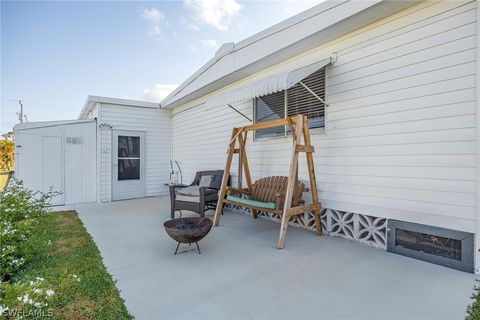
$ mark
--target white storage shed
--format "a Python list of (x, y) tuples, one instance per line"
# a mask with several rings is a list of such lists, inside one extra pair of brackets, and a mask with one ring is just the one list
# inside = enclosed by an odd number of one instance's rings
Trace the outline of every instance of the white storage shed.
[(16, 178), (23, 180), (27, 187), (33, 190), (39, 190), (47, 193), (50, 189), (61, 193), (53, 199), (52, 204), (59, 205), (96, 201), (96, 119), (87, 120), (53, 121), (19, 124), (15, 126), (16, 162), (15, 174)]

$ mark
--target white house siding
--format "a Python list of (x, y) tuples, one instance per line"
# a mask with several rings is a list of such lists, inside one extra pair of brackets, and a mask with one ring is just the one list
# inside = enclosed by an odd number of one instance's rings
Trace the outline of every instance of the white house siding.
[[(415, 222), (473, 232), (475, 224), (476, 178), (475, 51), (476, 21), (475, 2), (445, 1), (422, 3), (338, 39), (232, 85), (228, 88), (236, 88), (273, 73), (317, 61), (337, 51), (338, 61), (327, 70), (327, 98), (329, 103), (326, 130), (314, 130), (312, 139), (316, 149), (315, 162), (320, 197), (324, 207), (345, 211)], [(223, 168), (232, 127), (247, 124), (247, 120), (229, 108), (206, 111), (202, 104), (206, 97), (174, 110), (173, 121), (173, 158), (182, 162), (186, 181), (192, 178), (196, 170)], [(250, 142), (247, 150), (253, 177), (288, 174), (291, 139), (273, 138)], [(235, 106), (252, 118), (252, 101)], [(300, 166), (299, 179), (307, 179), (305, 167)], [(234, 176), (237, 164), (233, 163)]]
[(171, 157), (171, 120), (170, 111), (151, 108), (113, 105), (101, 103), (97, 108), (97, 114), (99, 127), (98, 132), (98, 138), (99, 144), (98, 148), (99, 158), (99, 183), (100, 187), (99, 196), (99, 202), (111, 201), (112, 169), (112, 130), (121, 130), (144, 131), (146, 135), (146, 196), (167, 195), (168, 189), (165, 185), (169, 180), (170, 166), (169, 161)]

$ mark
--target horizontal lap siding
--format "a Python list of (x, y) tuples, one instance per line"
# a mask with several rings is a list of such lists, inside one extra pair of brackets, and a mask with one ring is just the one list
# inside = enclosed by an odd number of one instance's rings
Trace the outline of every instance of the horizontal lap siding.
[[(312, 141), (316, 148), (315, 162), (320, 199), (325, 207), (464, 230), (473, 232), (475, 216), (476, 135), (475, 110), (475, 2), (444, 1), (439, 3), (425, 2), (296, 58), (313, 62), (326, 53), (337, 52), (338, 61), (327, 71), (327, 98), (329, 102), (326, 131), (312, 130)], [(223, 168), (226, 148), (233, 127), (249, 122), (229, 108), (206, 111), (202, 105), (176, 114), (173, 118), (173, 146), (174, 158), (182, 162), (187, 179), (191, 179), (197, 169)], [(254, 178), (275, 174), (287, 175), (289, 166), (291, 140), (283, 138), (269, 138), (249, 143), (247, 151)], [(252, 102), (236, 105), (240, 111), (252, 117)], [(304, 165), (299, 170), (300, 179), (308, 179)], [(238, 164), (234, 163), (232, 170), (235, 176)]]
[[(171, 118), (169, 110), (164, 110), (148, 108), (121, 106), (102, 104), (100, 109), (101, 117), (100, 123), (106, 123), (112, 126), (112, 130), (123, 130), (142, 131), (146, 132), (146, 196), (166, 195), (169, 191), (165, 184), (169, 182), (171, 150)], [(111, 192), (112, 174), (111, 170), (112, 156), (112, 139), (111, 130), (105, 130), (99, 129), (101, 145), (104, 152), (100, 149), (101, 158), (100, 162), (101, 170), (101, 199), (104, 201), (111, 201)]]
[[(173, 159), (181, 161), (184, 183), (190, 183), (193, 179), (196, 171), (200, 170), (223, 169), (225, 161), (226, 151), (226, 146), (230, 139), (232, 127), (248, 124), (248, 121), (240, 116), (234, 110), (227, 108), (223, 108), (212, 111), (207, 111), (202, 105), (176, 115), (173, 118)], [(250, 105), (244, 104), (237, 106), (239, 110), (248, 114), (252, 112)], [(237, 167), (237, 162), (234, 161), (233, 167)]]

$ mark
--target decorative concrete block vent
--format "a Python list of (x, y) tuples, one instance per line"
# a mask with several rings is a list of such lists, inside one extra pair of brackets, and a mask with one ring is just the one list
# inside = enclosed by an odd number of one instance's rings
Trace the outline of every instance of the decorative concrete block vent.
[(344, 238), (354, 240), (376, 247), (386, 250), (387, 244), (387, 219), (355, 213), (341, 211), (325, 208), (327, 209), (322, 209), (322, 224), (329, 235), (336, 236), (340, 236)]
[[(387, 219), (355, 213), (347, 212), (325, 208), (321, 209), (321, 220), (323, 233), (332, 236), (339, 236), (350, 240), (354, 240), (365, 244), (385, 250), (387, 249)], [(314, 230), (314, 217), (312, 213), (306, 213), (295, 217), (293, 217), (289, 220), (289, 225), (310, 230)], [(275, 216), (266, 212), (261, 212), (257, 215), (262, 218), (274, 221), (280, 223), (281, 220), (279, 216)], [(227, 205), (229, 207), (243, 214), (252, 215), (251, 210), (247, 208)]]

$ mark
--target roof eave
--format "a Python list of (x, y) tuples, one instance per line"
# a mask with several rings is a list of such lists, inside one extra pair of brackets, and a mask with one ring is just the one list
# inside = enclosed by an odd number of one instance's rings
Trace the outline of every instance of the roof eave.
[[(160, 103), (162, 108), (175, 108), (190, 102), (252, 74), (272, 66), (300, 53), (309, 50), (350, 32), (354, 30), (365, 26), (418, 3), (423, 0), (412, 0), (408, 1), (381, 1), (363, 10), (344, 18), (344, 19), (283, 48), (267, 55), (242, 68), (240, 68), (214, 80), (200, 88), (181, 97), (174, 100), (185, 87), (192, 82), (222, 58), (237, 51), (237, 49), (220, 57), (215, 57), (210, 60)], [(247, 39), (258, 37), (257, 34)], [(246, 46), (244, 42), (242, 46)]]
[(97, 103), (111, 104), (118, 105), (139, 107), (150, 108), (160, 108), (160, 103), (156, 103), (152, 102), (136, 100), (124, 99), (108, 97), (100, 96), (93, 96), (89, 95), (86, 100), (82, 109), (77, 119), (84, 119)]

